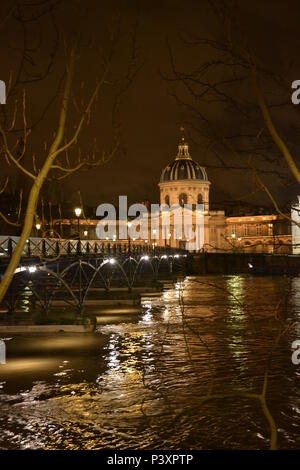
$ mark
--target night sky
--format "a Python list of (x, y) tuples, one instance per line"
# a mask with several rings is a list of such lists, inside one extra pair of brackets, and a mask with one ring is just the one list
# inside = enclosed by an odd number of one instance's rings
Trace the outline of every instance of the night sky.
[[(148, 199), (152, 202), (158, 202), (158, 183), (161, 170), (176, 156), (180, 125), (184, 125), (192, 157), (201, 164), (206, 166), (211, 183), (211, 199), (221, 207), (231, 200), (235, 201), (244, 196), (243, 201), (260, 205), (270, 204), (267, 197), (256, 189), (250, 172), (243, 170), (225, 170), (212, 152), (205, 148), (200, 136), (193, 129), (191, 123), (197, 128), (197, 123), (187, 110), (177, 104), (172, 94), (174, 85), (163, 78), (170, 73), (169, 47), (181, 68), (188, 71), (210, 57), (203, 57), (193, 48), (183, 46), (182, 37), (187, 33), (194, 33), (200, 36), (218, 36), (219, 32), (215, 28), (214, 13), (209, 2), (202, 0), (189, 0), (93, 1), (68, 1), (58, 2), (53, 11), (56, 27), (59, 32), (58, 48), (55, 53), (53, 68), (44, 80), (28, 86), (27, 102), (29, 119), (36, 119), (41, 109), (41, 103), (46, 103), (56, 90), (65, 65), (64, 40), (68, 46), (74, 41), (80, 28), (82, 47), (77, 63), (74, 93), (78, 100), (86, 100), (93, 88), (99, 65), (97, 57), (100, 47), (105, 47), (112, 15), (119, 9), (121, 20), (120, 41), (116, 48), (109, 80), (122, 80), (126, 71), (131, 49), (131, 34), (137, 19), (137, 43), (139, 70), (131, 85), (123, 96), (119, 116), (122, 139), (122, 149), (106, 165), (75, 174), (59, 184), (48, 180), (44, 192), (54, 203), (57, 198), (76, 204), (80, 189), (85, 204), (96, 206), (102, 202), (116, 202), (118, 194), (126, 194), (132, 202)], [(289, 102), (289, 89), (292, 80), (300, 79), (300, 42), (299, 21), (300, 5), (298, 1), (245, 1), (229, 2), (238, 13), (241, 27), (249, 43), (261, 61), (277, 73), (284, 73), (287, 103), (281, 111), (276, 110), (276, 124), (280, 133), (290, 143), (295, 159), (299, 162), (299, 109)], [(114, 100), (115, 86), (108, 84), (97, 102), (88, 125), (84, 126), (79, 145), (82, 155), (88, 154), (96, 143), (97, 149), (108, 149), (111, 141), (111, 108)], [(1, 25), (1, 78), (8, 82), (10, 72), (15, 77), (20, 62), (22, 37), (20, 25), (9, 16)], [(58, 97), (39, 124), (33, 129), (26, 158), (29, 163), (34, 150), (42, 161), (45, 141), (49, 143), (54, 131), (59, 105)], [(52, 22), (47, 18), (42, 18), (41, 44), (34, 56), (35, 62), (33, 69), (37, 70), (46, 65), (55, 39)], [(270, 174), (265, 180), (282, 205), (293, 199), (299, 191), (291, 176), (289, 185)], [(10, 174), (12, 188), (22, 186), (27, 189), (29, 182), (12, 169), (7, 169), (3, 159), (1, 165), (3, 175)], [(214, 102), (211, 106), (221, 126), (235, 125), (234, 119), (219, 105)], [(1, 18), (5, 18), (15, 2), (2, 0), (1, 5)], [(276, 163), (277, 170), (289, 176), (285, 162)], [(30, 41), (38, 42), (37, 26), (33, 26)], [(224, 1), (212, 2), (215, 8), (222, 10)], [(70, 129), (74, 123), (76, 112), (71, 108)], [(274, 163), (270, 162), (265, 167), (271, 170)]]

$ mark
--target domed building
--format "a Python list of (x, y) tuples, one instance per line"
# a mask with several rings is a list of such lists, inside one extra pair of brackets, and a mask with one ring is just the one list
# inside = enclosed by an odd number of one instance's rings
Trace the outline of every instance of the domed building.
[[(174, 221), (174, 209), (171, 213), (168, 234), (164, 228), (165, 224), (162, 215), (159, 222), (159, 230), (154, 231), (161, 233), (157, 245), (176, 247), (199, 251), (226, 251), (264, 252), (271, 253), (275, 252), (274, 224), (278, 222), (278, 216), (273, 214), (232, 217), (226, 217), (224, 210), (211, 210), (209, 202), (210, 189), (211, 185), (205, 168), (192, 158), (189, 152), (189, 147), (183, 136), (178, 146), (178, 153), (174, 160), (162, 170), (160, 180), (158, 185), (160, 190), (160, 206), (181, 207), (187, 206), (191, 208), (191, 236), (182, 222), (182, 236), (178, 237)], [(290, 251), (290, 233), (285, 231), (276, 235), (276, 252)], [(200, 210), (202, 217), (200, 225), (198, 215)]]
[(163, 169), (159, 183), (160, 193), (160, 205), (166, 204), (170, 206), (178, 204), (181, 206), (188, 204), (194, 205), (199, 204), (204, 204), (204, 210), (209, 211), (209, 191), (210, 183), (207, 176), (206, 169), (193, 160), (189, 153), (189, 148), (183, 136), (181, 142), (178, 146), (178, 151), (177, 155), (173, 161)]
[[(211, 185), (205, 167), (191, 157), (188, 144), (182, 135), (178, 148), (177, 155), (162, 171), (158, 185), (160, 192), (160, 204), (141, 203), (147, 210), (143, 213), (141, 221), (145, 222), (146, 229), (141, 236), (135, 237), (140, 234), (128, 235), (133, 244), (147, 244), (155, 249), (156, 245), (162, 247), (183, 248), (191, 251), (220, 252), (248, 252), (281, 253), (300, 252), (300, 232), (299, 227), (293, 227), (293, 245), (291, 234), (291, 224), (277, 214), (253, 214), (234, 216), (226, 216), (224, 210), (211, 210), (210, 203), (210, 191)], [(99, 220), (78, 220), (60, 219), (52, 224), (69, 225), (70, 238), (75, 226), (81, 239), (99, 239), (96, 229)], [(117, 220), (113, 219), (107, 222), (113, 229), (113, 233), (102, 239), (106, 242), (129, 244), (128, 240), (123, 238), (124, 230), (124, 223), (129, 226), (136, 225), (131, 219), (129, 223), (124, 218)], [(300, 206), (299, 202), (292, 213), (292, 220), (299, 220)]]
[[(205, 167), (201, 166), (197, 161), (193, 160), (189, 152), (189, 147), (183, 136), (178, 146), (177, 155), (174, 160), (165, 167), (162, 171), (159, 183), (160, 195), (160, 204), (162, 207), (168, 205), (171, 209), (170, 214), (170, 227), (168, 235), (165, 233), (163, 215), (160, 217), (160, 232), (162, 236), (159, 241), (160, 245), (167, 244), (168, 246), (199, 250), (203, 248), (207, 250), (213, 249), (222, 244), (222, 234), (225, 228), (225, 216), (224, 211), (210, 211), (209, 202), (210, 182)], [(185, 212), (182, 211), (182, 228), (180, 236), (175, 233), (179, 226), (175, 221), (175, 211), (181, 208), (185, 208)], [(186, 213), (190, 218), (189, 225), (184, 222)], [(193, 248), (189, 248), (189, 244), (193, 244)]]

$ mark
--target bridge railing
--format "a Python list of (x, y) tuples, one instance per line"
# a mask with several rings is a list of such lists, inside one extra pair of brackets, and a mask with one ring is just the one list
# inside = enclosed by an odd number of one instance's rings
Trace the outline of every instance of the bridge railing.
[[(39, 257), (44, 258), (51, 257), (77, 255), (90, 255), (105, 254), (109, 255), (118, 254), (129, 254), (136, 255), (149, 253), (164, 254), (167, 252), (171, 254), (185, 252), (185, 250), (175, 248), (155, 246), (153, 249), (151, 245), (131, 242), (127, 240), (113, 241), (89, 240), (45, 238), (30, 237), (26, 242), (23, 251), (22, 256), (27, 257)], [(0, 257), (7, 258), (11, 256), (19, 240), (19, 237), (6, 237), (0, 236)]]

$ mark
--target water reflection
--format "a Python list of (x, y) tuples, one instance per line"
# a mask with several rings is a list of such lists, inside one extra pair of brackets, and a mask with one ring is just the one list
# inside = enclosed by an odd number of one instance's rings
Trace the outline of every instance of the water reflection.
[(291, 281), (290, 289), (289, 304), (290, 309), (294, 322), (294, 339), (300, 339), (300, 277), (296, 277), (298, 278), (293, 278)]
[[(289, 292), (288, 304), (280, 303), (282, 311), (294, 320), (299, 319), (300, 305), (300, 278), (293, 279), (290, 292), (286, 281), (281, 278), (254, 278), (231, 276), (215, 278), (211, 277), (190, 278), (163, 292), (161, 296), (143, 300), (142, 313), (130, 320), (101, 324), (95, 334), (79, 335), (38, 336), (29, 335), (14, 337), (9, 342), (9, 362), (0, 372), (0, 448), (92, 449), (111, 448), (162, 448), (169, 449), (192, 448), (269, 448), (269, 429), (259, 404), (244, 398), (230, 397), (231, 392), (243, 389), (259, 391), (263, 379), (267, 357), (274, 340), (277, 324), (274, 318), (274, 307), (283, 297), (283, 292)], [(300, 371), (290, 362), (290, 345), (298, 325), (279, 344), (274, 358), (268, 389), (270, 408), (279, 429), (278, 446), (284, 448), (297, 448), (299, 431)], [(227, 398), (204, 401), (213, 384), (213, 393), (229, 394)], [(182, 322), (182, 308), (178, 303), (183, 295), (185, 326)]]
[(244, 290), (245, 278), (241, 276), (232, 276), (226, 279), (226, 289), (228, 293), (228, 300), (229, 308), (230, 320), (242, 321), (245, 320), (244, 299), (245, 294)]
[(230, 276), (226, 281), (226, 292), (228, 292), (228, 311), (227, 322), (229, 329), (228, 335), (229, 341), (229, 347), (231, 351), (233, 360), (237, 359), (240, 369), (244, 370), (246, 363), (244, 359), (246, 352), (245, 335), (246, 329), (245, 322), (247, 322), (247, 312), (244, 304), (245, 298), (245, 289), (244, 291), (245, 278), (241, 276)]

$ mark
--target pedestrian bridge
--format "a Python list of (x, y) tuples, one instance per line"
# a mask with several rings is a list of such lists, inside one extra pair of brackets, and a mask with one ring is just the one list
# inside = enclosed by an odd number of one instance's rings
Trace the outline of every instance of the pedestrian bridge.
[[(80, 312), (86, 302), (108, 299), (111, 292), (126, 291), (131, 294), (136, 289), (157, 284), (160, 279), (169, 279), (180, 273), (185, 273), (188, 259), (188, 254), (185, 250), (173, 249), (169, 247), (152, 247), (127, 241), (117, 242), (102, 242), (98, 240), (77, 240), (34, 238), (29, 238), (26, 243), (21, 260), (4, 300), (3, 305), (11, 312), (15, 311), (18, 306), (25, 303), (40, 307), (46, 312), (53, 306), (67, 304)], [(3, 276), (7, 265), (18, 241), (18, 237), (0, 237), (0, 275)]]

